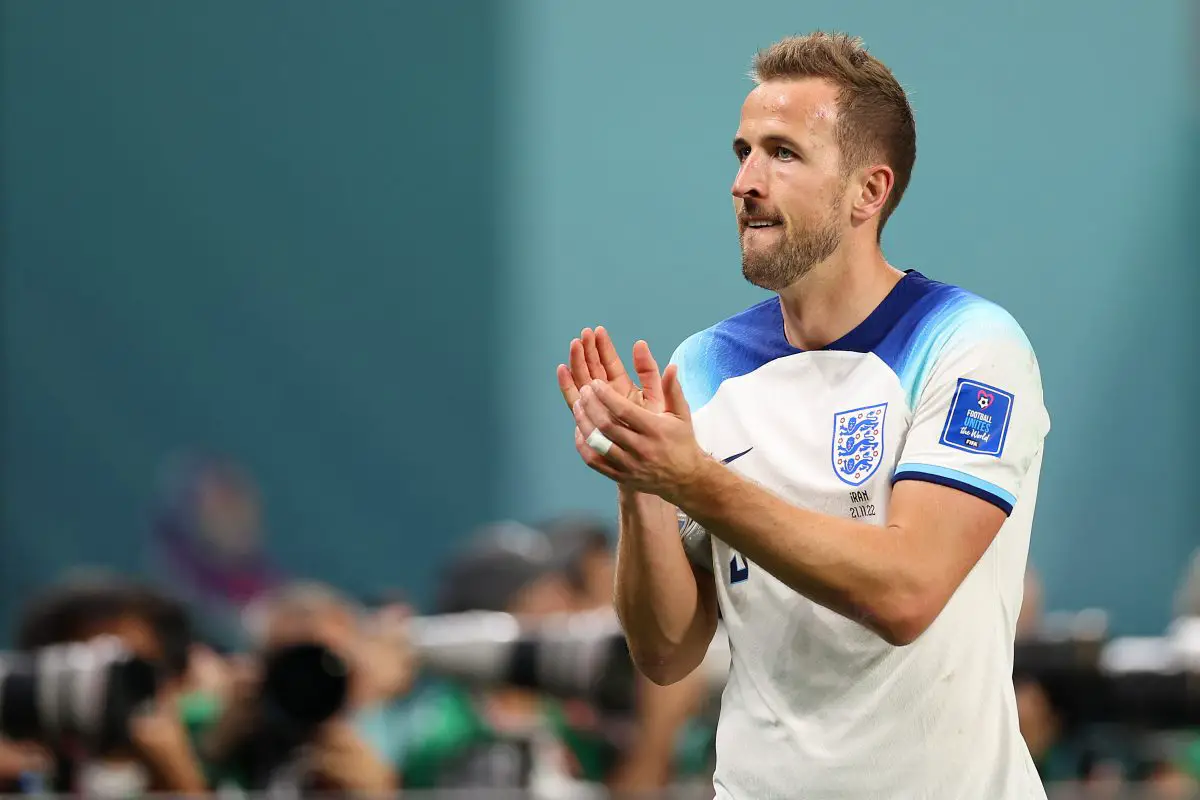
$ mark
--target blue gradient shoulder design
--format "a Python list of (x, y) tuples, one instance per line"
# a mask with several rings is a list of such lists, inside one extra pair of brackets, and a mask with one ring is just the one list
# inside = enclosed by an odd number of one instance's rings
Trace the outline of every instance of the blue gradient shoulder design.
[[(896, 374), (904, 389), (909, 407), (913, 409), (931, 370), (946, 346), (952, 341), (959, 345), (998, 336), (1014, 338), (1028, 345), (1028, 341), (1016, 321), (1000, 307), (959, 288), (928, 279), (918, 272), (909, 271), (861, 324), (822, 350), (876, 354)], [(724, 381), (750, 373), (776, 359), (805, 352), (792, 346), (786, 339), (779, 298), (775, 296), (686, 339), (673, 354), (671, 362), (676, 363), (685, 395), (694, 412), (708, 403)]]
[(931, 282), (933, 289), (910, 308), (873, 350), (890, 367), (900, 380), (910, 409), (914, 408), (937, 360), (951, 342), (960, 347), (993, 338), (1011, 338), (1029, 347), (1028, 339), (1014, 318), (1000, 306), (954, 286)]
[(776, 359), (801, 352), (788, 343), (784, 334), (779, 298), (773, 297), (688, 338), (676, 350), (671, 359), (677, 368), (686, 399), (693, 412), (707, 404), (725, 380), (747, 374)]

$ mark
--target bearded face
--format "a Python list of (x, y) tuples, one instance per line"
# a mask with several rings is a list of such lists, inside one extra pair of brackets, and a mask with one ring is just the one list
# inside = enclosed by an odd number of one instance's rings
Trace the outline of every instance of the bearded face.
[(809, 79), (793, 81), (770, 81), (757, 86), (746, 98), (733, 148), (740, 165), (732, 189), (742, 252), (743, 275), (754, 285), (777, 292), (796, 282), (837, 250), (850, 223), (846, 200), (849, 176), (844, 172), (837, 134), (838, 87), (825, 80)]
[(771, 208), (764, 202), (746, 197), (739, 218), (743, 276), (754, 285), (770, 291), (780, 291), (805, 276), (813, 267), (833, 254), (841, 243), (842, 233), (837, 204), (809, 213), (790, 217), (780, 210)]

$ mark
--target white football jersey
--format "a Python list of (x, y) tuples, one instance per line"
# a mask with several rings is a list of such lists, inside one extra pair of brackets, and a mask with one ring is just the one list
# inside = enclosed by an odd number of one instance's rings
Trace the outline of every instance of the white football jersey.
[(1037, 361), (1026, 337), (1011, 316), (993, 303), (910, 270), (863, 323), (841, 339), (818, 351), (799, 351), (786, 341), (778, 297), (766, 301), (685, 340), (674, 355), (701, 447), (736, 471), (802, 508), (878, 526), (886, 525), (892, 486), (901, 479), (927, 481), (962, 490), (993, 504), (1009, 515), (995, 540), (929, 629), (909, 646), (893, 647), (859, 624), (805, 598), (714, 537), (710, 549), (722, 616), (733, 654), (718, 727), (715, 784), (717, 798), (1012, 800), (1046, 797), (1019, 730), (1012, 676), (1015, 625), (1020, 607), (1043, 445), (1049, 427)]

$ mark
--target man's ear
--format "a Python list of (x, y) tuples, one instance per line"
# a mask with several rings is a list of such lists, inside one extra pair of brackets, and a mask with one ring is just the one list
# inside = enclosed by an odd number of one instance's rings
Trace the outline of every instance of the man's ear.
[(857, 224), (861, 224), (881, 214), (894, 187), (895, 177), (891, 168), (885, 164), (877, 164), (864, 168), (859, 174), (859, 191), (852, 208), (852, 219)]

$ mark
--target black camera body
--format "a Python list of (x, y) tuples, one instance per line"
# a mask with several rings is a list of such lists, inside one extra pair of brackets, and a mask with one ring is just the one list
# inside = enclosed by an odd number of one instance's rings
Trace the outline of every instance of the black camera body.
[(264, 669), (260, 695), (262, 721), (266, 727), (290, 732), (305, 737), (344, 708), (349, 694), (349, 667), (343, 659), (330, 649), (318, 643), (300, 643), (269, 651), (264, 658)]
[(268, 650), (262, 657), (263, 671), (253, 714), (253, 723), (219, 760), (241, 774), (248, 790), (266, 791), (294, 760), (296, 755), (316, 734), (318, 728), (345, 708), (349, 695), (350, 670), (345, 660), (323, 645), (313, 642), (303, 642)]
[(1106, 662), (1105, 652), (1120, 640), (1107, 641), (1087, 639), (1049, 639), (1017, 642), (1014, 651), (1014, 679), (1036, 682), (1046, 693), (1051, 704), (1069, 726), (1118, 723), (1164, 730), (1190, 729), (1200, 725), (1200, 672), (1178, 665), (1161, 664), (1136, 668), (1120, 668)]

